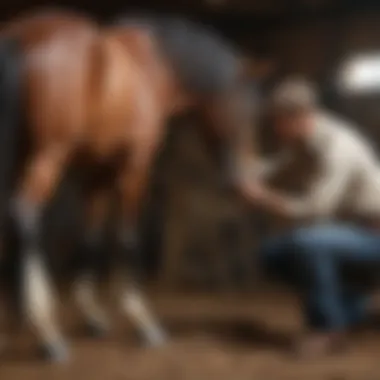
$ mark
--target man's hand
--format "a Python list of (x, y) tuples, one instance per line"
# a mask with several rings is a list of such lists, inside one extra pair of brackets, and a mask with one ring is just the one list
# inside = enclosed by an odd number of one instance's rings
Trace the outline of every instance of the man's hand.
[(266, 196), (266, 188), (262, 181), (256, 180), (252, 181), (245, 181), (241, 186), (241, 190), (242, 194), (245, 198), (251, 202), (260, 204)]
[(240, 185), (241, 192), (243, 197), (248, 200), (251, 204), (262, 207), (268, 211), (277, 215), (284, 217), (293, 217), (293, 206), (291, 201), (285, 196), (280, 193), (269, 188), (266, 184), (258, 180), (253, 181), (246, 181)]

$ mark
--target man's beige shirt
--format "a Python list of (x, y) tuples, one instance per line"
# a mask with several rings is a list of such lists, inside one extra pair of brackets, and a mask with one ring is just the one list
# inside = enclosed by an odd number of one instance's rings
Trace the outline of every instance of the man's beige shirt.
[[(287, 204), (290, 215), (297, 217), (305, 217), (328, 218), (334, 215), (343, 204), (349, 204), (352, 213), (367, 217), (375, 217), (380, 216), (380, 165), (373, 148), (369, 141), (355, 128), (347, 122), (325, 112), (319, 112), (315, 118), (315, 128), (308, 142), (316, 155), (320, 170), (308, 187), (309, 191), (302, 197), (289, 198)], [(277, 171), (285, 161), (286, 155), (279, 159), (263, 162), (260, 171), (264, 175)]]

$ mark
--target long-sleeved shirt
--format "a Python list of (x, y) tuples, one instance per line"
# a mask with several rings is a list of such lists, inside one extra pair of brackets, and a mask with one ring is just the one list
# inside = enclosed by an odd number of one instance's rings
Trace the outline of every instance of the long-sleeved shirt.
[[(355, 128), (348, 123), (329, 114), (320, 112), (315, 118), (315, 125), (312, 133), (309, 138), (308, 143), (315, 153), (319, 162), (320, 169), (318, 173), (310, 184), (308, 192), (301, 197), (284, 197), (289, 216), (298, 217), (305, 217), (328, 218), (336, 213), (342, 204), (349, 204), (352, 212), (365, 217), (380, 217), (380, 164), (372, 147), (368, 140), (361, 135)], [(276, 162), (263, 162), (258, 172), (263, 176), (276, 170), (283, 163), (281, 159)]]

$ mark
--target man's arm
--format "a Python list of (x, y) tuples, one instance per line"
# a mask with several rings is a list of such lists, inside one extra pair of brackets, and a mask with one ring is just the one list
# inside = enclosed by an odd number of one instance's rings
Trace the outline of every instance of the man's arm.
[(262, 183), (258, 181), (249, 184), (243, 193), (248, 200), (260, 205), (269, 211), (286, 217), (295, 218), (318, 217), (325, 217), (330, 215), (335, 212), (351, 178), (352, 168), (350, 164), (351, 161), (345, 152), (337, 146), (324, 153), (321, 164), (320, 172), (316, 178), (311, 184), (308, 192), (305, 196), (297, 198), (289, 196), (278, 191), (270, 189)]
[(290, 151), (285, 151), (272, 158), (261, 159), (253, 164), (250, 169), (250, 178), (257, 180), (266, 180), (269, 178), (274, 176), (282, 170), (292, 161), (292, 155)]

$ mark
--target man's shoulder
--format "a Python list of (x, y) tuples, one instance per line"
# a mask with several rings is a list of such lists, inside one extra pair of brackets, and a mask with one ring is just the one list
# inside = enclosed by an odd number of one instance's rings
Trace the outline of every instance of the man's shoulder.
[(322, 137), (319, 144), (319, 151), (322, 156), (328, 156), (332, 155), (348, 161), (355, 160), (353, 161), (372, 158), (376, 156), (375, 150), (373, 145), (365, 135), (360, 130), (355, 124), (341, 117), (335, 115), (329, 112), (324, 112), (318, 115), (318, 122)]
[(329, 111), (318, 112), (317, 119), (320, 128), (325, 129), (326, 133), (330, 132), (331, 135), (337, 134), (350, 135), (356, 134), (357, 130), (357, 126), (352, 122), (348, 120), (343, 117), (333, 113)]
[(370, 146), (369, 141), (361, 132), (358, 126), (354, 123), (346, 119), (331, 112), (321, 112), (318, 116), (318, 123), (325, 136), (333, 141), (349, 144)]

